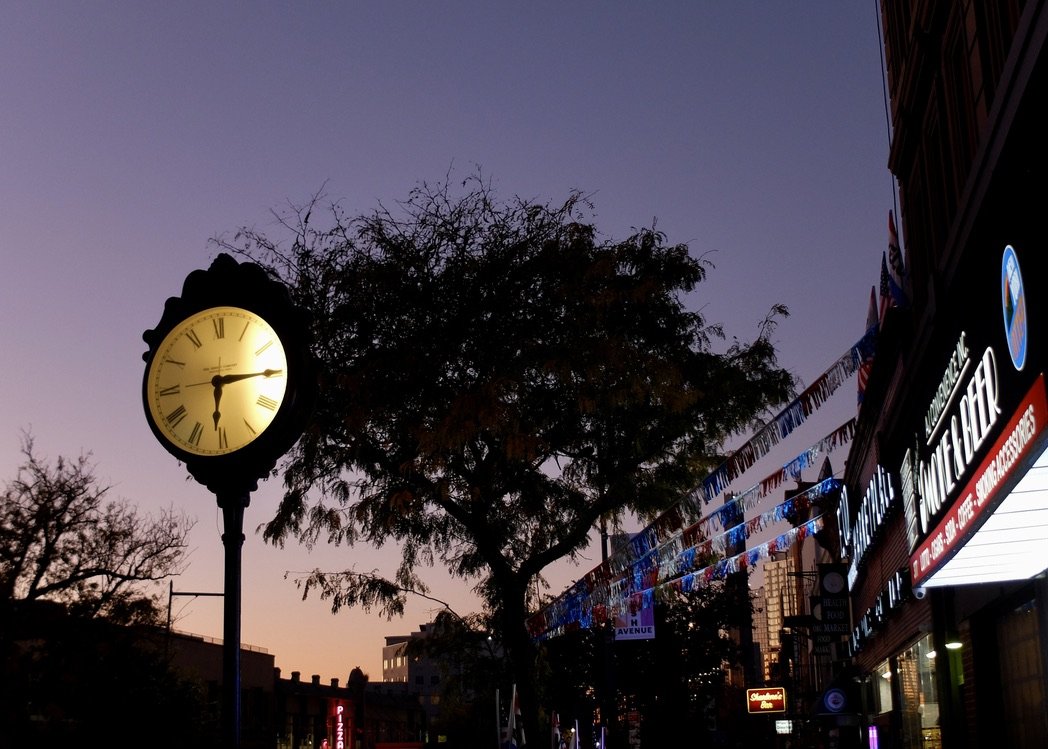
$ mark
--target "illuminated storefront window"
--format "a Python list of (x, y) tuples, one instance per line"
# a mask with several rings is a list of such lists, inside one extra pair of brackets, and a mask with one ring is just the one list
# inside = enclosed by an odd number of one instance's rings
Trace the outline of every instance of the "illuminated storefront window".
[(872, 681), (873, 697), (873, 713), (878, 714), (883, 714), (891, 711), (893, 707), (891, 689), (892, 670), (889, 661), (884, 661), (876, 667)]
[(909, 749), (939, 749), (941, 745), (939, 722), (939, 708), (936, 684), (936, 671), (935, 667), (937, 654), (932, 647), (931, 636), (926, 636), (898, 655), (896, 672), (900, 705), (902, 747)]

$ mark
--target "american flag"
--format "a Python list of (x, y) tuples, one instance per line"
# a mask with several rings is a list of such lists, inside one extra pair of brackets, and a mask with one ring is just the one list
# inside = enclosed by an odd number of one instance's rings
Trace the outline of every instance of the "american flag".
[[(873, 362), (872, 348), (863, 354), (863, 358), (860, 362), (857, 374), (857, 400), (859, 405), (863, 403), (864, 394)], [(868, 311), (866, 336), (876, 331), (879, 320), (878, 316), (877, 295), (876, 288), (872, 286)]]
[(898, 235), (895, 224), (893, 212), (889, 210), (888, 224), (889, 236), (887, 259), (887, 281), (893, 306), (906, 307), (908, 302), (905, 286), (906, 271)]
[(885, 316), (889, 307), (896, 306), (895, 302), (892, 298), (890, 289), (889, 274), (887, 264), (887, 254), (885, 251), (882, 256), (880, 283), (880, 302), (878, 318), (879, 326), (883, 327)]
[(514, 682), (512, 692), (511, 706), (509, 718), (509, 736), (510, 746), (517, 749), (521, 749), (526, 746), (523, 727), (521, 717), (521, 711), (518, 692)]

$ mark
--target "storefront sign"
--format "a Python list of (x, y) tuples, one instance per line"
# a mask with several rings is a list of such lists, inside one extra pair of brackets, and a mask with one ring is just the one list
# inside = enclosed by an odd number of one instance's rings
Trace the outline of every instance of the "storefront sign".
[(1002, 259), (1001, 280), (1001, 304), (1005, 331), (1009, 352), (1013, 365), (1018, 372), (1025, 367), (1029, 341), (1026, 307), (1025, 289), (1015, 249), (1009, 244), (1005, 249)]
[(933, 521), (957, 494), (958, 483), (969, 475), (972, 462), (995, 425), (1000, 414), (998, 378), (995, 353), (991, 347), (987, 347), (976, 360), (972, 359), (967, 348), (966, 334), (962, 333), (957, 343), (949, 366), (926, 417), (925, 426), (927, 443), (930, 453), (917, 461), (918, 500), (917, 515), (922, 536), (929, 534)]
[(851, 630), (850, 649), (851, 656), (860, 651), (867, 640), (875, 634), (882, 626), (890, 612), (901, 604), (908, 589), (904, 574), (905, 568), (895, 571), (885, 582), (885, 587), (879, 592), (871, 606), (865, 611), (857, 615), (856, 626)]
[(786, 712), (786, 695), (784, 687), (762, 687), (764, 688), (746, 690), (747, 704), (747, 711), (752, 714), (782, 712)]
[[(328, 744), (334, 749), (350, 749), (350, 745), (349, 741), (351, 733), (350, 728), (350, 720), (347, 708), (347, 703), (341, 700), (337, 700), (332, 703), (330, 723), (330, 729), (333, 736), (333, 743)], [(328, 743), (326, 739), (324, 743)]]
[(988, 509), (998, 487), (1009, 478), (1018, 464), (1029, 456), (1036, 437), (1048, 421), (1048, 404), (1046, 400), (1043, 374), (1038, 378), (972, 478), (959, 494), (962, 499), (954, 503), (931, 533), (923, 541), (911, 558), (911, 576), (914, 587), (919, 585), (946, 555), (952, 551)]
[(861, 501), (854, 522), (850, 522), (850, 507), (845, 493), (844, 498), (838, 507), (838, 518), (842, 547), (848, 549), (851, 562), (847, 577), (848, 585), (854, 584), (857, 577), (858, 571), (879, 532), (887, 515), (895, 500), (895, 494), (890, 474), (883, 466), (878, 464)]
[[(945, 352), (945, 362), (914, 429), (910, 448), (904, 450), (898, 473), (910, 557), (909, 564), (914, 588), (1027, 578), (1048, 565), (1048, 557), (1037, 553), (1036, 541), (1048, 539), (1038, 528), (1044, 524), (1031, 516), (1032, 525), (1025, 527), (1012, 510), (1002, 510), (999, 528), (995, 518), (992, 535), (983, 532), (985, 523), (1003, 506), (1021, 506), (1021, 500), (1008, 497), (1044, 448), (1046, 428), (1044, 370), (1048, 364), (1042, 338), (1032, 332), (1032, 322), (1044, 319), (1043, 305), (1037, 295), (1027, 294), (1020, 263), (1021, 253), (1007, 244), (991, 276), (988, 253), (980, 253), (970, 271), (974, 286), (961, 303), (949, 309), (960, 327), (951, 349)], [(1023, 552), (996, 553), (998, 540), (1008, 538), (1029, 544)], [(1038, 268), (1039, 256), (1035, 251), (1026, 257)], [(986, 280), (993, 280), (993, 287), (980, 291)]]

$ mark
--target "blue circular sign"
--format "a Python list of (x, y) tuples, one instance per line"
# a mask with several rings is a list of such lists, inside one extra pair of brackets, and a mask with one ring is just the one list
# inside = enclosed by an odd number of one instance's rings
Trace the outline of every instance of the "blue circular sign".
[(847, 703), (846, 697), (843, 691), (837, 687), (829, 690), (825, 693), (824, 702), (828, 711), (835, 713), (839, 712), (844, 709)]
[(1005, 334), (1011, 359), (1016, 370), (1022, 370), (1025, 364), (1028, 345), (1028, 320), (1026, 312), (1025, 291), (1016, 251), (1011, 245), (1007, 245), (1003, 253), (1001, 271), (1001, 299)]

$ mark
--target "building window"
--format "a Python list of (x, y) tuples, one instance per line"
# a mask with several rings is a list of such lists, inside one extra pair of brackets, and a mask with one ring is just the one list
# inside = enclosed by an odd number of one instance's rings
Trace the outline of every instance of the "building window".
[(935, 663), (938, 655), (932, 647), (931, 636), (926, 636), (898, 655), (897, 664), (898, 687), (902, 733), (902, 746), (911, 749), (927, 749), (940, 746), (939, 709), (937, 696)]
[(886, 660), (877, 666), (873, 673), (873, 682), (872, 686), (873, 696), (873, 709), (876, 714), (883, 714), (891, 711), (893, 705), (891, 691), (891, 682), (893, 675), (890, 663)]

